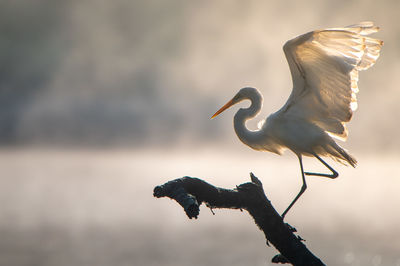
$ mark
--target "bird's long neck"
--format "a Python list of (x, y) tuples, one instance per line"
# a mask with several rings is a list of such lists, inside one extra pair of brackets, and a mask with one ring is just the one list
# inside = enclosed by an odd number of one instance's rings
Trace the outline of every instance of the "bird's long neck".
[(234, 119), (234, 128), (237, 135), (242, 142), (247, 145), (254, 149), (259, 149), (259, 141), (260, 134), (260, 130), (254, 131), (247, 129), (246, 125), (246, 121), (256, 116), (260, 112), (262, 105), (263, 100), (261, 94), (257, 91), (246, 98), (251, 101), (251, 105), (247, 108), (242, 108), (235, 114)]

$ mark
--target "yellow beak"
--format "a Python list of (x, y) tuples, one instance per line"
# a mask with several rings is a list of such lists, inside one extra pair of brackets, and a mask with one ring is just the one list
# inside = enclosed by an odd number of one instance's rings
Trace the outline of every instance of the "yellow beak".
[(211, 118), (212, 119), (214, 118), (221, 113), (236, 103), (232, 100), (234, 99), (231, 100), (228, 102), (215, 113)]

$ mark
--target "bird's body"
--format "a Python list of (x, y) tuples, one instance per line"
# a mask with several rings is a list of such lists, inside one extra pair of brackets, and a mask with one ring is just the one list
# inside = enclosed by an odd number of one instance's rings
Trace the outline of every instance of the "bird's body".
[(298, 155), (313, 156), (315, 153), (322, 156), (329, 156), (342, 162), (346, 162), (353, 166), (357, 163), (353, 158), (337, 145), (331, 136), (320, 127), (314, 123), (298, 115), (293, 115), (287, 112), (282, 109), (270, 115), (262, 124), (261, 130), (253, 131), (246, 130), (245, 121), (252, 118), (257, 115), (262, 105), (262, 97), (256, 89), (248, 87), (242, 89), (242, 92), (252, 95), (250, 108), (240, 109), (236, 114), (234, 120), (234, 128), (236, 133), (241, 141), (253, 149), (261, 151), (269, 151), (281, 155), (287, 148)]
[[(353, 112), (357, 107), (356, 99), (358, 75), (358, 71), (366, 69), (373, 65), (378, 57), (383, 42), (366, 36), (379, 30), (370, 22), (361, 22), (361, 23), (343, 28), (328, 29), (312, 31), (288, 41), (284, 46), (284, 51), (291, 71), (293, 83), (293, 90), (286, 103), (281, 109), (267, 117), (259, 130), (251, 131), (246, 128), (246, 121), (256, 116), (262, 106), (262, 96), (255, 88), (247, 87), (240, 90), (232, 99), (213, 115), (213, 118), (231, 106), (246, 99), (251, 101), (250, 107), (241, 109), (234, 115), (234, 128), (237, 135), (243, 143), (256, 150), (282, 154), (284, 150), (289, 149), (298, 156), (300, 164), (303, 182), (301, 191), (285, 211), (282, 216), (284, 217), (287, 212), (306, 189), (305, 175), (314, 175), (334, 178), (338, 176), (337, 172), (319, 157), (328, 156), (339, 162), (355, 167), (356, 163), (355, 158), (337, 144), (334, 139), (346, 140), (347, 134), (345, 123), (350, 121)], [(324, 174), (303, 172), (302, 156), (313, 156), (320, 160), (333, 174)]]

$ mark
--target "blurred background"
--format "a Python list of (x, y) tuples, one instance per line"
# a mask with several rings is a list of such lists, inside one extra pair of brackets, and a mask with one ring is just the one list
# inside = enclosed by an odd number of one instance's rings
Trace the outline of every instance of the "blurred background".
[[(400, 2), (395, 0), (375, 1), (353, 0), (318, 1), (314, 0), (296, 1), (156, 1), (99, 0), (95, 1), (15, 0), (0, 2), (0, 172), (0, 265), (268, 265), (276, 250), (265, 245), (265, 239), (246, 212), (230, 210), (215, 210), (216, 216), (203, 206), (198, 220), (189, 220), (176, 202), (151, 197), (154, 186), (185, 175), (200, 177), (215, 185), (229, 188), (249, 180), (248, 172), (253, 171), (263, 182), (267, 195), (279, 212), (283, 211), (300, 189), (301, 181), (297, 158), (289, 152), (283, 156), (253, 151), (241, 144), (233, 131), (232, 120), (237, 107), (210, 121), (210, 116), (243, 86), (257, 87), (263, 94), (265, 101), (261, 116), (248, 124), (254, 129), (258, 121), (282, 106), (291, 92), (291, 76), (281, 47), (287, 40), (314, 29), (345, 26), (366, 20), (374, 21), (382, 30), (374, 36), (386, 42), (375, 67), (360, 73), (358, 101), (359, 107), (349, 126), (349, 139), (343, 146), (359, 160), (359, 167), (353, 169), (328, 161), (341, 175), (335, 181), (308, 177), (308, 190), (287, 216), (287, 221), (296, 228), (308, 247), (328, 265), (400, 265), (399, 191), (400, 128), (397, 122), (400, 112), (398, 85), (400, 81), (400, 25), (398, 21)], [(324, 170), (315, 160), (307, 159), (305, 169)]]

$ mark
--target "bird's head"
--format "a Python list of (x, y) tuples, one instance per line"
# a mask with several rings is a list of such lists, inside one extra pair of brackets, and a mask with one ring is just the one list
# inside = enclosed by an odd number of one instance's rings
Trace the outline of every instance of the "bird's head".
[(250, 87), (247, 87), (240, 89), (238, 93), (229, 101), (216, 112), (211, 118), (212, 119), (219, 115), (221, 113), (230, 107), (246, 99), (251, 99), (253, 95), (259, 94), (259, 91), (258, 93), (257, 89)]

